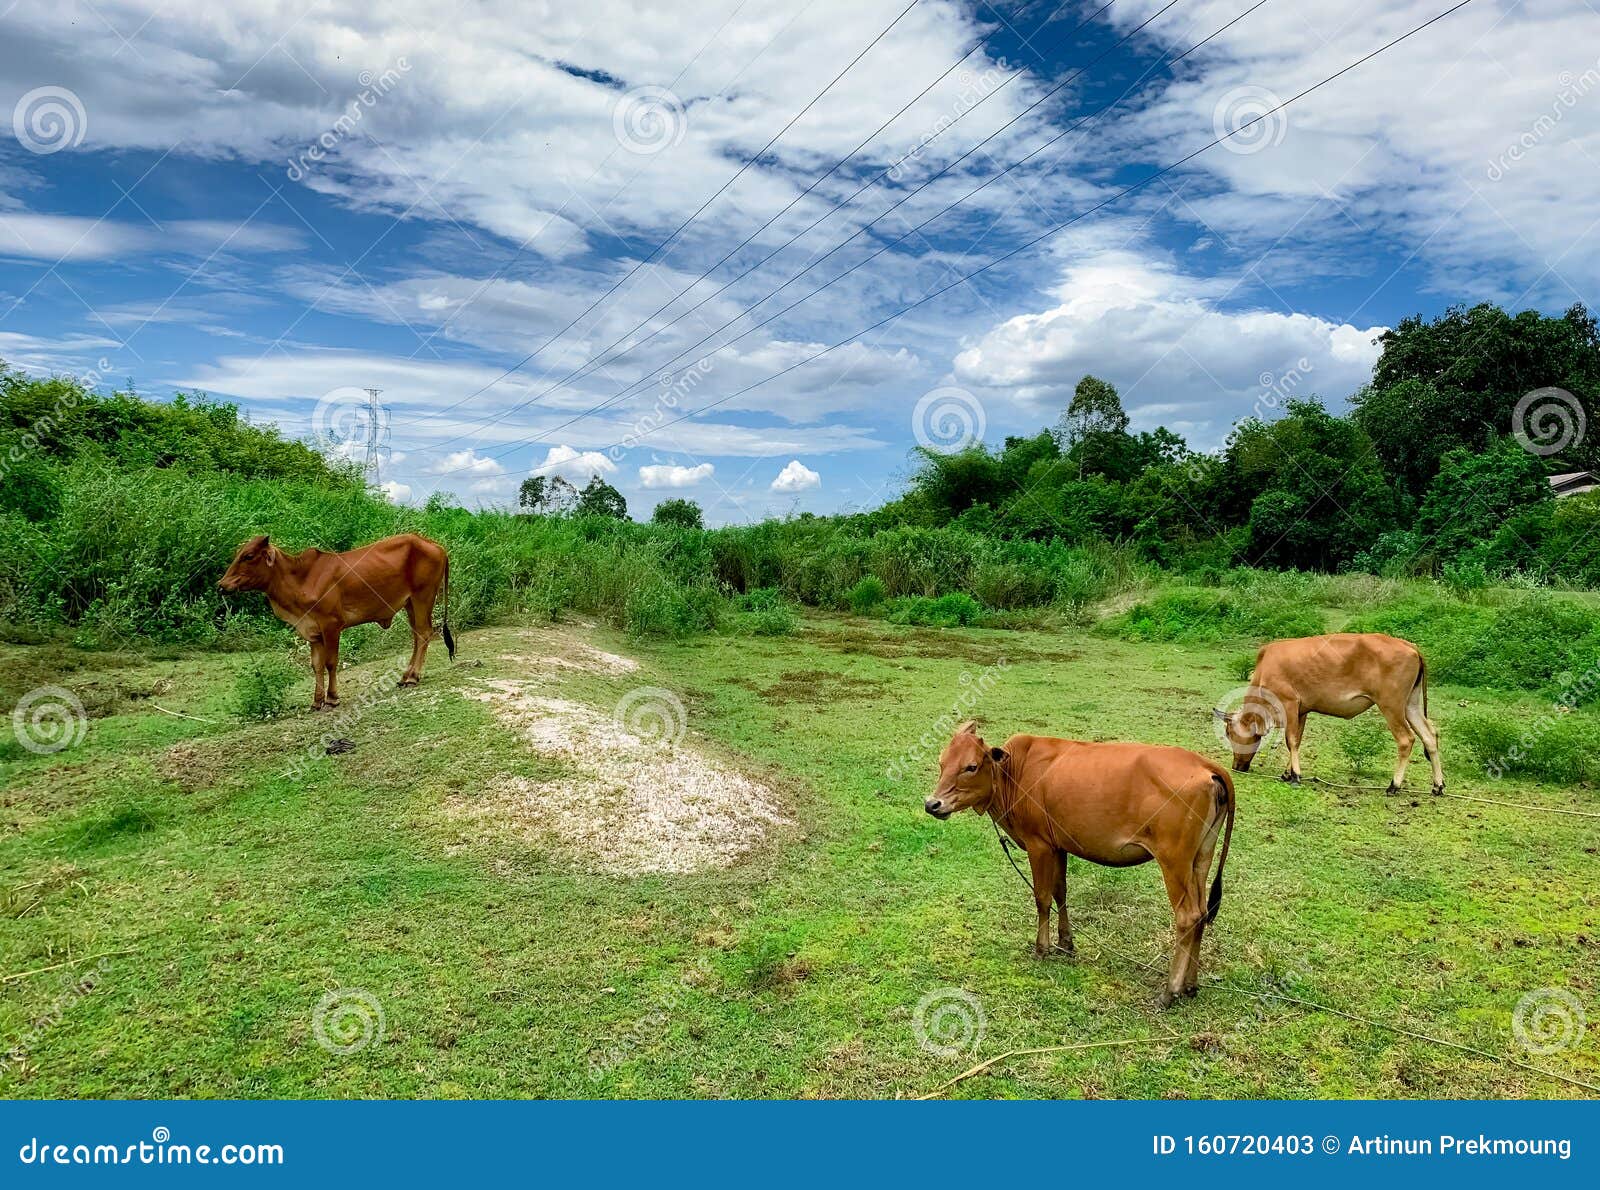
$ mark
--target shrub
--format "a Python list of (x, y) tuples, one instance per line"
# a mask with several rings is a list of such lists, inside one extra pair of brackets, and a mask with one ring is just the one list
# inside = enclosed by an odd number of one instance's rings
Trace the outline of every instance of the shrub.
[(1172, 588), (1158, 593), (1105, 622), (1104, 629), (1127, 640), (1190, 642), (1208, 642), (1237, 638), (1263, 640), (1318, 634), (1325, 628), (1321, 614), (1304, 603), (1245, 591), (1227, 592), (1201, 588)]
[(936, 627), (958, 627), (975, 625), (983, 617), (982, 605), (964, 593), (957, 592), (935, 598), (921, 597), (906, 597), (893, 600), (889, 603), (888, 618), (892, 623)]
[(236, 680), (234, 696), (234, 711), (241, 719), (265, 721), (280, 717), (289, 710), (288, 692), (301, 675), (301, 670), (279, 652), (264, 652), (251, 657), (239, 672)]
[(1505, 710), (1473, 713), (1451, 723), (1450, 738), (1459, 741), (1492, 779), (1518, 774), (1563, 784), (1600, 781), (1600, 717), (1585, 711), (1564, 712), (1548, 706), (1532, 714), (1509, 713)]
[(1383, 752), (1387, 743), (1392, 739), (1385, 722), (1377, 712), (1359, 716), (1341, 725), (1337, 735), (1337, 744), (1340, 752), (1349, 765), (1353, 775), (1360, 776), (1370, 771), (1372, 764)]
[(869, 574), (858, 581), (846, 594), (846, 603), (852, 611), (859, 615), (867, 615), (880, 607), (887, 599), (887, 592), (883, 582), (874, 575)]

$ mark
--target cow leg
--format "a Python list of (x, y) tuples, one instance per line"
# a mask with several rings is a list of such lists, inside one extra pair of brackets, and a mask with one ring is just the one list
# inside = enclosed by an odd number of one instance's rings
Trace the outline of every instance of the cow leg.
[(1203, 915), (1198, 888), (1193, 878), (1192, 862), (1176, 862), (1171, 857), (1158, 856), (1174, 917), (1174, 942), (1167, 983), (1158, 996), (1158, 1007), (1165, 1009), (1185, 990), (1191, 963), (1191, 950), (1196, 944), (1197, 928)]
[(1043, 958), (1050, 950), (1049, 927), (1050, 907), (1059, 879), (1060, 860), (1056, 850), (1042, 845), (1036, 850), (1030, 850), (1029, 855), (1037, 912), (1037, 928), (1034, 954), (1036, 958)]
[(415, 685), (419, 684), (428, 644), (432, 637), (432, 626), (431, 622), (432, 600), (420, 592), (412, 595), (406, 606), (406, 610), (413, 637), (412, 655), (408, 667), (400, 681), (400, 685)]
[(1302, 711), (1296, 701), (1286, 700), (1283, 707), (1285, 715), (1284, 731), (1289, 761), (1289, 766), (1282, 779), (1292, 784), (1299, 784), (1302, 776), (1299, 755), (1299, 751), (1308, 712)]
[(1197, 992), (1199, 960), (1205, 927), (1205, 896), (1208, 876), (1218, 836), (1225, 822), (1225, 809), (1219, 808), (1200, 840), (1193, 863), (1190, 884), (1200, 916), (1194, 927), (1188, 965), (1182, 990), (1183, 994), (1192, 996)]
[(1066, 877), (1069, 860), (1069, 854), (1065, 851), (1057, 851), (1057, 877), (1054, 890), (1054, 896), (1058, 917), (1058, 934), (1057, 949), (1069, 955), (1075, 954), (1075, 948), (1066, 901)]
[(338, 706), (339, 696), (337, 691), (339, 654), (339, 630), (336, 628), (330, 631), (326, 629), (323, 634), (323, 652), (327, 678), (327, 692), (326, 701), (329, 706)]
[(325, 702), (325, 682), (324, 647), (320, 637), (310, 640), (311, 656), (311, 665), (314, 681), (313, 711), (321, 711)]
[(1432, 771), (1432, 793), (1443, 794), (1444, 780), (1437, 733), (1435, 727), (1422, 711), (1419, 699), (1408, 703), (1406, 714), (1407, 723), (1422, 742), (1425, 754), (1430, 763)]
[(1387, 790), (1390, 794), (1399, 792), (1403, 785), (1406, 769), (1416, 739), (1403, 709), (1394, 714), (1384, 709), (1385, 718), (1397, 744), (1397, 763), (1392, 780)]

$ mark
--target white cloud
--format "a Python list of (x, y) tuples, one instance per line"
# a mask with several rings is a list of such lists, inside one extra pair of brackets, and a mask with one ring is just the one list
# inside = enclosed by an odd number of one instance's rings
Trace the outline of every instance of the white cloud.
[(532, 474), (547, 476), (561, 476), (574, 483), (586, 482), (594, 476), (609, 474), (616, 470), (616, 464), (599, 451), (579, 451), (565, 444), (550, 448), (543, 463), (533, 470)]
[(771, 483), (770, 490), (785, 493), (796, 493), (820, 487), (821, 479), (818, 473), (810, 469), (797, 460), (791, 460), (774, 479)]
[(1217, 446), (1232, 422), (1247, 413), (1264, 392), (1275, 388), (1281, 397), (1322, 393), (1334, 404), (1367, 380), (1380, 351), (1373, 341), (1385, 328), (1350, 326), (1303, 314), (1254, 309), (1226, 310), (1216, 303), (1226, 284), (1197, 279), (1131, 252), (1107, 250), (1067, 267), (1054, 295), (1060, 303), (1039, 313), (1014, 316), (994, 327), (955, 358), (954, 376), (965, 385), (1003, 389), (1028, 406), (1053, 413), (1065, 404), (1077, 379), (1090, 372), (1117, 384), (1139, 430), (1183, 422), (1201, 447)]
[(411, 486), (391, 480), (383, 482), (380, 486), (386, 497), (391, 503), (402, 504), (410, 500), (412, 493)]
[(646, 489), (685, 488), (694, 486), (714, 473), (714, 465), (708, 462), (691, 467), (675, 465), (646, 465), (639, 468), (640, 485)]
[(506, 469), (497, 459), (479, 455), (473, 449), (469, 448), (449, 453), (432, 461), (429, 468), (432, 473), (440, 475), (451, 474), (459, 474), (481, 477), (501, 475)]
[(219, 253), (268, 253), (290, 251), (301, 245), (303, 237), (293, 230), (266, 223), (235, 223), (213, 220), (175, 221), (158, 228), (121, 221), (77, 216), (8, 212), (0, 214), (0, 255), (57, 261), (89, 261), (160, 252), (181, 252), (189, 255)]

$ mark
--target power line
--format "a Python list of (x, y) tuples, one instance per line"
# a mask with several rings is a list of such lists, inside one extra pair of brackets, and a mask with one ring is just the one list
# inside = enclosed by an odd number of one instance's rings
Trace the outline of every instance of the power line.
[[(998, 27), (974, 45), (846, 154), (815, 178), (782, 209), (771, 216), (742, 241), (665, 302), (599, 351), (581, 366), (532, 396), (477, 424), (470, 432), (428, 444), (430, 449), (439, 449), (467, 439), (531, 406), (561, 387), (640, 348), (772, 259), (887, 176), (904, 161), (903, 157), (870, 178), (846, 198), (830, 207), (815, 220), (775, 249), (643, 339), (608, 357), (607, 354), (693, 290), (719, 268), (758, 238), (760, 234), (796, 206), (975, 53), (1003, 31)], [(924, 148), (1026, 71), (1018, 69), (948, 124), (938, 130), (923, 144)], [(1070, 38), (1104, 13), (1116, 0), (1107, 1), (1066, 35)], [(1060, 4), (1035, 30), (1033, 36), (1037, 36), (1056, 19), (1065, 3)], [(474, 398), (476, 393), (439, 411), (433, 416), (442, 416)], [(1014, 119), (979, 143), (984, 143), (1013, 123)], [(936, 175), (906, 197), (911, 197), (940, 175)], [(1042, 98), (1048, 98), (1068, 82), (1070, 77)]]
[(565, 335), (674, 241), (685, 230), (719, 197), (725, 192), (817, 103), (922, 0), (911, 0), (885, 28), (881, 31), (760, 149), (745, 160), (735, 172), (686, 219), (568, 323), (510, 368), (468, 396), (438, 412), (445, 413), (471, 401), (513, 374)]
[[(1316, 91), (1468, 5), (1473, 0), (1460, 0), (1456, 4), (1402, 34), (1272, 108), (1119, 191), (1092, 207), (1056, 225), (1030, 240), (871, 325), (763, 379), (635, 436), (635, 440), (693, 417), (745, 394), (865, 336), (1051, 237), (1067, 227), (1132, 193)], [(604, 449), (612, 449), (622, 443), (614, 443)]]
[[(702, 346), (741, 319), (750, 315), (759, 307), (871, 229), (906, 202), (930, 186), (941, 177), (1043, 103), (1140, 32), (1156, 19), (1176, 5), (1181, 0), (1171, 0), (1166, 4), (1130, 30), (1096, 57), (1075, 70), (1001, 126), (904, 195), (889, 207), (823, 254), (814, 258), (803, 268), (774, 289), (662, 365), (651, 369), (646, 375), (631, 383), (604, 400), (534, 438), (520, 441), (488, 457), (501, 458), (529, 442), (542, 442), (569, 426), (613, 405), (642, 388), (657, 371), (669, 371), (679, 363), (691, 356)], [(1113, 107), (1114, 103), (1092, 116), (1076, 122), (1019, 160), (1012, 163), (978, 186), (896, 239), (881, 247), (865, 258), (772, 316), (753, 326), (715, 349), (713, 355), (774, 321), (819, 292), (883, 254), (979, 191), (1091, 120)], [(855, 197), (852, 195), (817, 219), (767, 256), (679, 315), (628, 350), (636, 349), (679, 322), (736, 282), (771, 259)], [(1255, 6), (1236, 17), (1214, 33), (1167, 64), (1172, 65), (1227, 29), (1268, 0), (1259, 0)], [(1153, 66), (1115, 102), (1120, 102), (1154, 70)], [(483, 424), (484, 428), (493, 424), (516, 410), (514, 409)], [(1091, 20), (1109, 6), (1109, 2), (1091, 16)], [(446, 471), (440, 478), (454, 473)], [(877, 179), (872, 179), (865, 185), (869, 186)], [(574, 376), (585, 370), (580, 368)]]
[[(662, 365), (603, 400), (534, 438), (519, 441), (488, 457), (501, 458), (530, 442), (543, 442), (575, 423), (614, 405), (645, 386), (657, 370), (668, 373), (723, 331), (747, 316), (869, 230), (901, 205), (942, 176), (1068, 83), (1115, 50), (1180, 1), (1171, 1), (1126, 34), (1096, 58), (1087, 63), (995, 131), (961, 155), (842, 241), (811, 261), (793, 276)], [(1135, 92), (1142, 83), (1162, 65), (1173, 66), (1264, 5), (1269, 0), (1258, 0), (1255, 4), (1176, 57), (1154, 63), (1115, 100), (1098, 111), (1071, 124), (1046, 141), (894, 239), (882, 245), (870, 254), (775, 313), (721, 344), (710, 353), (714, 355), (779, 319), (811, 298), (905, 241), (950, 211), (1062, 139), (1102, 116)], [(698, 305), (685, 311), (650, 337), (654, 337), (696, 309)], [(456, 472), (444, 472), (442, 478)]]

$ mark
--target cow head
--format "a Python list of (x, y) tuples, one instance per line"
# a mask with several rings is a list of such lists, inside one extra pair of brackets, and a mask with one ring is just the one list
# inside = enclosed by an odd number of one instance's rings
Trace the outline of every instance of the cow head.
[(279, 551), (271, 545), (266, 534), (253, 538), (241, 545), (228, 569), (219, 581), (218, 586), (224, 592), (233, 593), (267, 589), (279, 559)]
[(934, 794), (925, 799), (924, 807), (927, 813), (943, 821), (960, 810), (971, 809), (981, 813), (987, 808), (994, 793), (998, 764), (1006, 759), (1007, 754), (1003, 748), (986, 746), (977, 733), (975, 721), (968, 721), (960, 726), (940, 756), (940, 775)]
[(1232, 753), (1232, 768), (1239, 772), (1248, 772), (1252, 762), (1267, 736), (1272, 730), (1283, 726), (1283, 708), (1279, 701), (1270, 691), (1253, 686), (1246, 691), (1241, 707), (1230, 713), (1213, 707), (1212, 714), (1220, 738), (1229, 746)]

